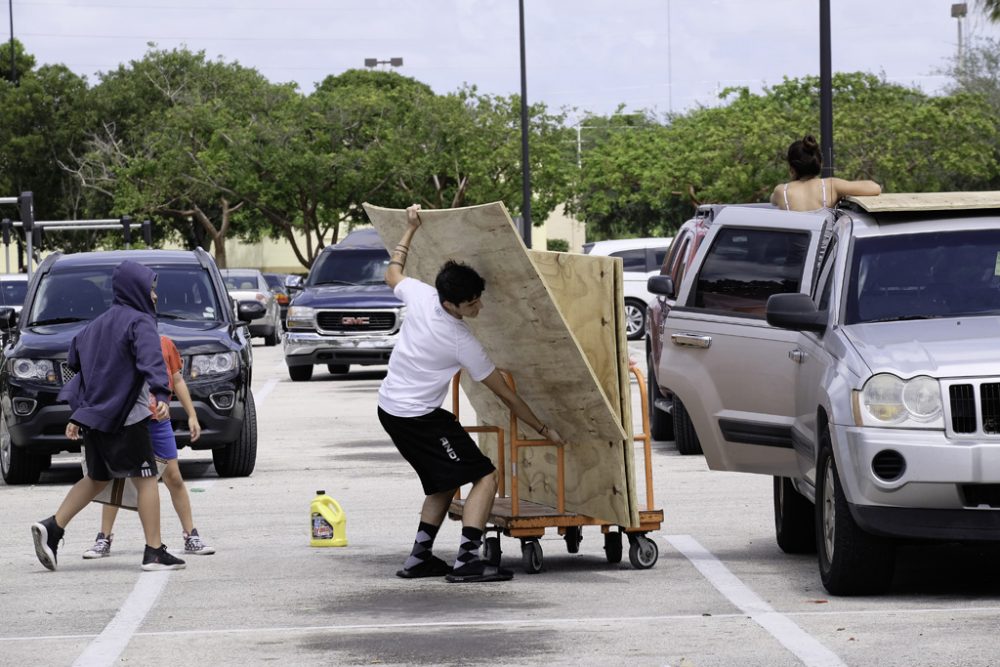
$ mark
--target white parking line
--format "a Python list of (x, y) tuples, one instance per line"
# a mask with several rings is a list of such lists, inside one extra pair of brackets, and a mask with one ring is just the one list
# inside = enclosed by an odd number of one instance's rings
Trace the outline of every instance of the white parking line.
[(271, 378), (265, 382), (263, 386), (258, 391), (252, 392), (256, 403), (262, 403), (265, 399), (278, 383), (278, 379)]
[(785, 616), (777, 612), (730, 571), (712, 554), (689, 535), (668, 535), (663, 538), (676, 550), (686, 557), (705, 578), (732, 603), (768, 632), (808, 667), (844, 667), (845, 663), (839, 657)]
[(88, 646), (72, 665), (75, 667), (102, 667), (116, 663), (120, 654), (128, 644), (135, 632), (157, 600), (168, 582), (171, 571), (143, 573), (139, 578), (133, 590), (115, 616), (99, 635)]

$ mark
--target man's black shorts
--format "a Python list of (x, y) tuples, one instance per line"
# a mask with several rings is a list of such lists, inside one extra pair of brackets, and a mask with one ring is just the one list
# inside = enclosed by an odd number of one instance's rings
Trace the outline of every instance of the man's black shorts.
[(157, 476), (157, 468), (147, 419), (142, 421), (125, 427), (117, 433), (110, 433), (89, 429), (83, 431), (85, 456), (88, 478), (99, 481), (108, 481), (119, 478)]
[(426, 495), (453, 490), (463, 485), (477, 480), (493, 472), (495, 468), (490, 459), (483, 454), (452, 413), (440, 408), (420, 417), (396, 417), (378, 408), (379, 420), (397, 448), (418, 474)]

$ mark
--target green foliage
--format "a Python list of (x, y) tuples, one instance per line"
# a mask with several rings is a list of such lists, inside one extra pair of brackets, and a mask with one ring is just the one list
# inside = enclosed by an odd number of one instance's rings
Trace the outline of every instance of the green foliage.
[(569, 243), (566, 239), (552, 238), (547, 239), (547, 251), (568, 252), (569, 250)]

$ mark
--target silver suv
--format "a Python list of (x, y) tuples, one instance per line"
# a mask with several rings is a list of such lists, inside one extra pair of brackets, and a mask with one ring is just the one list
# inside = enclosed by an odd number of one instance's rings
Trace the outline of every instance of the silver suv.
[(717, 216), (679, 292), (677, 304), (664, 319), (658, 376), (683, 402), (711, 468), (773, 474), (776, 535), (779, 546), (787, 552), (818, 551), (821, 579), (829, 593), (847, 595), (884, 591), (891, 582), (898, 539), (1000, 540), (1000, 283), (1000, 193), (938, 193), (851, 199), (836, 211), (808, 214), (730, 207)]

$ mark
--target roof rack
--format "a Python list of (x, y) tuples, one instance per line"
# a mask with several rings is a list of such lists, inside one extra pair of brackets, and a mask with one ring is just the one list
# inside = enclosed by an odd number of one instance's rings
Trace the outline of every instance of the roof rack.
[(977, 191), (973, 192), (898, 193), (894, 193), (863, 197), (853, 196), (845, 198), (844, 202), (849, 207), (873, 213), (918, 212), (922, 211), (949, 210), (1000, 209), (1000, 191)]

